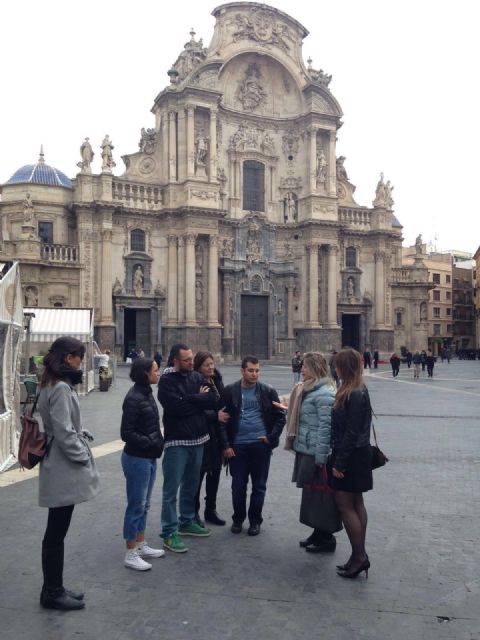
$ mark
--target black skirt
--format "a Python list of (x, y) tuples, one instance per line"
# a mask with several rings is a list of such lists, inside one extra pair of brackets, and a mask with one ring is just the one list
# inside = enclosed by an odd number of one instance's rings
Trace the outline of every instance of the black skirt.
[(332, 468), (335, 467), (335, 450), (333, 451), (328, 464), (329, 476), (329, 483), (332, 489), (337, 490), (355, 493), (362, 493), (371, 490), (373, 486), (371, 451), (370, 445), (365, 446), (354, 449), (348, 459), (347, 466), (344, 473), (344, 478), (341, 479), (333, 477)]

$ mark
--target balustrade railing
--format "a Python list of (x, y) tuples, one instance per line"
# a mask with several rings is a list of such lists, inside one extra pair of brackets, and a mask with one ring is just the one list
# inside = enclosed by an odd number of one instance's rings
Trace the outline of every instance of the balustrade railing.
[(79, 263), (79, 251), (78, 246), (73, 245), (53, 244), (42, 244), (41, 249), (41, 256), (42, 260), (55, 263)]
[(358, 226), (371, 226), (371, 211), (367, 209), (361, 209), (345, 208), (341, 207), (339, 210), (339, 221), (346, 224)]
[(121, 201), (128, 207), (146, 210), (153, 210), (161, 208), (162, 202), (161, 188), (137, 183), (123, 181), (118, 179), (112, 181), (112, 194), (113, 200)]
[(393, 267), (391, 270), (391, 280), (394, 282), (406, 282), (411, 281), (411, 270), (407, 267)]

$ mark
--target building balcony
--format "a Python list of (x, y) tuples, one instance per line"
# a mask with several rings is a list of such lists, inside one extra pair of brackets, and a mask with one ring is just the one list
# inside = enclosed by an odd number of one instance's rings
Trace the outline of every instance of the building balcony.
[(44, 262), (59, 264), (78, 264), (80, 263), (78, 246), (74, 245), (52, 244), (43, 243), (41, 247), (41, 258)]

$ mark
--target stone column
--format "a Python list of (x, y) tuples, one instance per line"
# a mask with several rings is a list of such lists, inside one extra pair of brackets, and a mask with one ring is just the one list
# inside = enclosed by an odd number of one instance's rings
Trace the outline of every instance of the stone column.
[(337, 326), (337, 246), (333, 245), (329, 245), (328, 250), (328, 288), (327, 311), (327, 322), (329, 326)]
[(218, 236), (210, 234), (209, 239), (208, 283), (208, 315), (207, 317), (209, 325), (218, 325)]
[(287, 288), (287, 339), (294, 339), (293, 326), (293, 299), (294, 285), (288, 285)]
[(195, 109), (193, 106), (189, 105), (186, 110), (187, 112), (187, 177), (190, 178), (195, 176), (195, 151), (194, 128), (194, 119)]
[(336, 131), (330, 131), (329, 145), (328, 162), (328, 194), (334, 196), (336, 195)]
[(187, 234), (185, 237), (186, 248), (185, 246), (185, 298), (186, 302), (185, 319), (187, 324), (196, 324), (196, 302), (195, 279), (195, 252), (196, 234)]
[(209, 181), (212, 182), (217, 180), (217, 111), (214, 109), (210, 109), (210, 130), (209, 153)]
[(318, 277), (319, 277), (318, 266), (318, 243), (313, 242), (309, 245), (307, 245), (307, 249), (309, 256), (309, 304), (308, 325), (318, 327), (318, 286), (319, 282)]
[(176, 147), (177, 143), (176, 126), (176, 113), (172, 111), (169, 114), (169, 180), (175, 182), (177, 181), (177, 168)]
[(315, 194), (316, 190), (316, 185), (317, 157), (317, 128), (312, 126), (309, 128), (310, 140), (310, 192)]
[(384, 265), (384, 260), (385, 256), (383, 252), (376, 252), (374, 257), (375, 259), (375, 322), (377, 326), (383, 326), (385, 323), (385, 288)]
[(111, 252), (112, 232), (112, 223), (110, 218), (109, 222), (104, 222), (102, 233), (102, 270), (101, 293), (101, 320), (102, 324), (112, 324), (113, 320), (112, 313), (112, 256)]
[(177, 274), (177, 288), (178, 310), (178, 320), (181, 324), (185, 319), (185, 241), (183, 235), (178, 238)]
[(170, 324), (177, 324), (177, 236), (173, 235), (168, 235), (168, 262), (167, 307), (167, 322)]
[(224, 339), (231, 338), (231, 330), (230, 307), (230, 283), (228, 278), (224, 277), (223, 286), (223, 335)]

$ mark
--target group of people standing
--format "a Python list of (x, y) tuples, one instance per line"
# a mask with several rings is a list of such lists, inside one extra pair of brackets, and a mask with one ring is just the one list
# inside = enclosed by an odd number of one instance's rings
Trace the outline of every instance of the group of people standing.
[[(126, 481), (127, 505), (122, 529), (126, 547), (124, 565), (132, 569), (144, 571), (152, 568), (151, 559), (163, 556), (166, 550), (176, 553), (186, 553), (185, 536), (207, 537), (212, 534), (206, 523), (221, 526), (227, 524), (216, 511), (216, 499), (222, 464), (228, 464), (232, 480), (232, 534), (242, 534), (244, 522), (248, 519), (248, 536), (257, 536), (260, 532), (272, 451), (277, 447), (288, 416), (286, 447), (295, 451), (293, 479), (302, 490), (300, 521), (312, 527), (312, 534), (299, 544), (309, 552), (334, 551), (336, 544), (334, 534), (344, 526), (353, 550), (347, 562), (337, 567), (340, 577), (354, 578), (371, 567), (365, 548), (367, 516), (362, 494), (372, 488), (370, 440), (371, 407), (368, 392), (362, 380), (362, 358), (354, 349), (342, 349), (335, 357), (335, 368), (340, 384), (337, 390), (321, 353), (306, 353), (302, 365), (303, 379), (294, 387), (289, 404), (282, 404), (275, 389), (259, 381), (260, 365), (256, 356), (246, 356), (241, 363), (241, 379), (225, 387), (211, 353), (202, 350), (195, 355), (186, 344), (173, 345), (163, 374), (154, 358), (135, 358), (129, 375), (134, 384), (124, 398), (120, 434), (125, 444), (120, 460)], [(89, 447), (90, 433), (82, 428), (78, 400), (74, 387), (82, 378), (81, 364), (86, 348), (75, 338), (56, 339), (45, 359), (45, 372), (41, 384), (39, 408), (45, 426), (48, 454), (40, 464), (40, 505), (49, 508), (48, 524), (42, 547), (43, 585), (40, 600), (43, 607), (67, 610), (84, 608), (84, 595), (63, 587), (63, 546), (75, 504), (91, 499), (98, 493), (98, 473)], [(162, 550), (150, 546), (146, 539), (147, 520), (157, 471), (157, 462), (162, 455), (163, 487), (161, 515)], [(205, 477), (206, 493), (204, 519), (200, 515), (201, 486)], [(163, 413), (164, 434), (152, 388), (155, 384)], [(247, 506), (247, 485), (251, 480), (251, 495)]]

